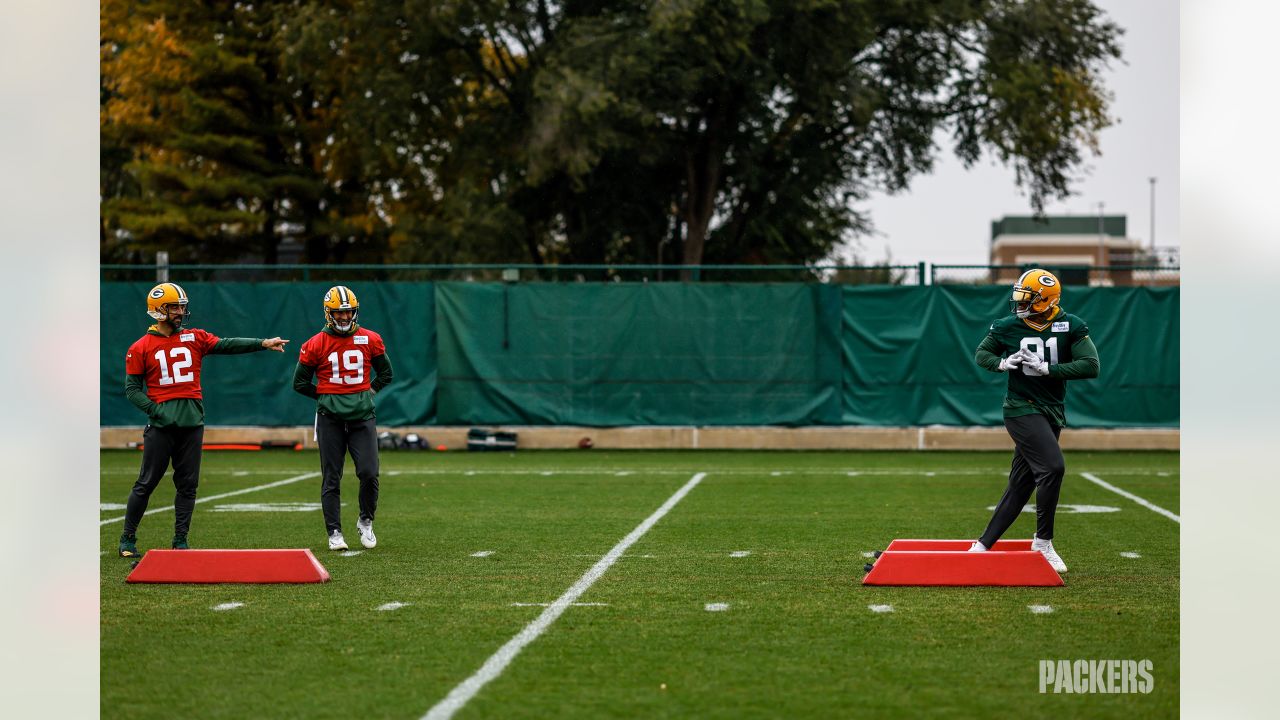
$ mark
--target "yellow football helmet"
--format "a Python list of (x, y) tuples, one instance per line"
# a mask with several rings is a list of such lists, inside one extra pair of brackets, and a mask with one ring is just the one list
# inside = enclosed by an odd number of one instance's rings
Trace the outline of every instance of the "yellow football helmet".
[(1016, 317), (1024, 318), (1049, 312), (1058, 305), (1061, 295), (1061, 286), (1059, 280), (1051, 273), (1042, 269), (1032, 269), (1027, 271), (1014, 283), (1010, 302), (1011, 310)]
[[(345, 333), (351, 332), (355, 326), (358, 314), (359, 304), (357, 297), (347, 286), (334, 286), (327, 291), (324, 297), (323, 303), (326, 320), (328, 325), (338, 332)], [(332, 313), (338, 310), (348, 310), (352, 311), (351, 319), (345, 325), (339, 325), (334, 319)]]
[[(181, 325), (184, 318), (189, 316), (188, 297), (184, 290), (175, 283), (165, 282), (155, 286), (147, 295), (147, 314), (156, 321), (168, 321), (176, 327)], [(174, 310), (180, 311), (175, 315)]]

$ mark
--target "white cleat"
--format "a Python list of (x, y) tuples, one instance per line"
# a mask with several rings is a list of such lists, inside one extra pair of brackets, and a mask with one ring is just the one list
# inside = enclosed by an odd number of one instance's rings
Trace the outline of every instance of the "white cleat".
[(373, 521), (362, 518), (357, 521), (357, 528), (362, 546), (368, 549), (375, 548), (377, 543), (376, 537), (373, 530)]
[(968, 552), (984, 552), (988, 550), (980, 541), (975, 541), (971, 547), (969, 548)]
[(1064, 562), (1054, 549), (1051, 540), (1040, 540), (1033, 535), (1032, 549), (1041, 553), (1057, 573), (1066, 573), (1068, 569)]
[(331, 551), (343, 551), (348, 550), (348, 546), (340, 530), (335, 530), (329, 535), (328, 542), (328, 546)]

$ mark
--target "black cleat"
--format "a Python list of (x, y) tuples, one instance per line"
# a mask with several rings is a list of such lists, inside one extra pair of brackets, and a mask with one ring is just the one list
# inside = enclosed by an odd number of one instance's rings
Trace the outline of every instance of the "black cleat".
[(137, 540), (135, 535), (130, 535), (122, 534), (119, 543), (119, 556), (127, 558), (138, 558), (143, 554), (137, 550)]

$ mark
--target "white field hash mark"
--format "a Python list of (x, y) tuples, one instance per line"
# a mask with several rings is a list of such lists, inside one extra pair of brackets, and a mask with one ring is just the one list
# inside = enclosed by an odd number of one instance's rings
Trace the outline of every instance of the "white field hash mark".
[(1127, 551), (1125, 552), (1119, 552), (1120, 556), (1125, 558), (1136, 559), (1141, 558), (1141, 556), (1138, 552)]
[(868, 605), (868, 609), (875, 613), (890, 613), (894, 611), (893, 606), (888, 604), (874, 604)]
[(1055, 612), (1051, 605), (1029, 605), (1027, 606), (1031, 613), (1036, 614), (1049, 614)]
[(406, 603), (393, 601), (382, 605), (376, 608), (377, 611), (393, 611), (410, 605), (412, 603)]
[(575, 583), (536, 618), (497, 651), (472, 675), (450, 691), (448, 695), (423, 716), (424, 720), (446, 720), (457, 712), (488, 683), (499, 676), (524, 647), (536, 640), (570, 605), (578, 600), (617, 560), (627, 549), (635, 543), (706, 477), (706, 472), (698, 472), (654, 512), (614, 546), (605, 556), (598, 561)]
[(234, 601), (219, 604), (211, 607), (212, 610), (217, 611), (224, 611), (236, 609), (244, 606), (243, 602)]
[(1121, 489), (1104, 481), (1092, 473), (1084, 471), (1081, 475), (1092, 482), (1119, 495), (1127, 498), (1159, 514), (1163, 515), (1180, 524), (1180, 518), (1179, 516), (1144, 499), (1138, 496)]
[(705, 606), (705, 610), (709, 612), (721, 612), (726, 611), (730, 608), (730, 603), (707, 603)]
[(493, 555), (496, 551), (488, 550), (482, 550), (471, 554), (470, 556), (480, 558), (487, 557)]
[(739, 558), (746, 557), (751, 555), (751, 551), (745, 550), (741, 550), (737, 551), (734, 551), (729, 554), (729, 557), (734, 558)]
[[(303, 480), (320, 476), (321, 472), (309, 472), (274, 482), (225, 493), (204, 497), (199, 497), (195, 500), (196, 504), (282, 486), (294, 483)], [(173, 510), (173, 506), (169, 505), (147, 510), (143, 515), (149, 515)], [(100, 521), (100, 526), (124, 520), (124, 516), (121, 516)]]

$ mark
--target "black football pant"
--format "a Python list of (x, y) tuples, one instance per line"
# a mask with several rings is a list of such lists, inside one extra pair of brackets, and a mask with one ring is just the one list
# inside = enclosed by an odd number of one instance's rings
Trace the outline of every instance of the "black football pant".
[(1008, 486), (980, 540), (986, 548), (991, 548), (1018, 517), (1034, 490), (1036, 494), (1037, 538), (1050, 541), (1054, 535), (1054, 522), (1061, 484), (1065, 471), (1064, 459), (1058, 441), (1061, 428), (1050, 422), (1047, 417), (1038, 413), (1005, 419), (1005, 425), (1015, 444)]
[(360, 518), (372, 520), (376, 512), (379, 490), (379, 460), (375, 419), (347, 421), (318, 413), (316, 420), (316, 435), (320, 453), (322, 477), (321, 504), (327, 531), (341, 530), (340, 515), (340, 487), (346, 454), (350, 452), (360, 484), (359, 497)]
[(175, 516), (175, 534), (187, 535), (197, 495), (202, 450), (204, 427), (169, 427), (159, 428), (147, 425), (143, 434), (143, 456), (139, 476), (129, 495), (124, 523), (124, 534), (134, 536), (152, 495), (172, 463), (176, 494), (174, 502)]

